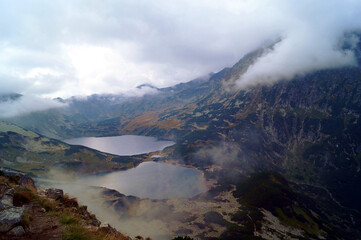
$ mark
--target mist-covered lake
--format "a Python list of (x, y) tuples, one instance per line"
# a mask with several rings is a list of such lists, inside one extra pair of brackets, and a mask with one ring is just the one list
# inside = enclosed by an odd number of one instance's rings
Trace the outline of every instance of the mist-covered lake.
[(116, 190), (126, 195), (133, 195), (142, 198), (160, 199), (179, 198), (189, 198), (206, 191), (207, 189), (204, 178), (198, 170), (164, 163), (152, 162), (144, 162), (135, 168), (129, 169), (125, 171), (118, 171), (101, 175), (94, 175), (81, 178), (77, 180), (76, 184), (83, 185), (100, 186)]
[(122, 156), (126, 156), (147, 153), (162, 150), (167, 147), (176, 144), (172, 141), (158, 140), (157, 138), (144, 136), (130, 135), (121, 135), (123, 136), (101, 137), (85, 137), (69, 139), (62, 140), (66, 143), (73, 145), (80, 145), (84, 146), (104, 152)]
[[(190, 168), (169, 164), (157, 162), (144, 162), (135, 168), (131, 169), (98, 175), (90, 175), (77, 178), (72, 184), (80, 186), (99, 186), (114, 189), (126, 195), (133, 195), (142, 198), (160, 199), (181, 198), (187, 198), (192, 197), (200, 193), (207, 191), (205, 180), (200, 171)], [(159, 140), (153, 137), (149, 137), (130, 135), (122, 135), (124, 136), (106, 137), (87, 137), (62, 140), (68, 144), (81, 145), (101, 151), (122, 156), (140, 154), (161, 150), (174, 144), (175, 142)]]

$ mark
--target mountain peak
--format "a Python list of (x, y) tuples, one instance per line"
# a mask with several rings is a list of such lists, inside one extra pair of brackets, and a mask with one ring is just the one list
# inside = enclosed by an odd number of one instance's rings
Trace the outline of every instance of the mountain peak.
[(158, 90), (160, 89), (156, 87), (151, 84), (147, 83), (143, 84), (142, 84), (136, 87), (138, 89), (149, 88)]
[(3, 93), (1, 94), (0, 92), (0, 102), (5, 102), (18, 100), (19, 98), (23, 96), (23, 95), (16, 93)]

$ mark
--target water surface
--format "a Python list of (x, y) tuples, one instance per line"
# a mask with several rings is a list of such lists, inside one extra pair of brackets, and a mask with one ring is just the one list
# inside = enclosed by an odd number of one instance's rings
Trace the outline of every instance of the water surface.
[[(204, 178), (198, 170), (169, 164), (154, 162), (144, 162), (135, 168), (122, 171), (118, 171), (100, 175), (90, 175), (78, 178), (74, 184), (81, 186), (99, 186), (114, 189), (126, 195), (133, 195), (142, 198), (162, 199), (177, 198), (187, 198), (192, 197), (207, 190)], [(139, 154), (161, 150), (174, 144), (175, 142), (159, 140), (153, 137), (138, 136), (132, 135), (122, 135), (124, 136), (106, 137), (88, 137), (69, 139), (63, 141), (69, 144), (81, 145), (104, 152), (123, 156)]]
[(77, 184), (84, 185), (100, 186), (116, 190), (126, 195), (133, 195), (142, 198), (162, 199), (177, 198), (187, 198), (192, 197), (207, 190), (204, 178), (198, 170), (169, 164), (154, 162), (144, 162), (135, 168), (124, 171), (119, 171), (102, 175), (89, 176), (78, 179)]
[(157, 138), (151, 137), (132, 135), (121, 135), (123, 136), (103, 137), (85, 137), (69, 139), (62, 140), (66, 143), (73, 145), (80, 145), (95, 149), (104, 152), (122, 156), (126, 156), (147, 153), (155, 151), (163, 150), (164, 148), (175, 144), (173, 141), (158, 140)]

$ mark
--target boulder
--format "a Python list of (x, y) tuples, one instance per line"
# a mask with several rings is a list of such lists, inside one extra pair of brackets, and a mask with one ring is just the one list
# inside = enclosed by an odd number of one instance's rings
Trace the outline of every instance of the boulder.
[(20, 223), (20, 222), (24, 216), (24, 210), (20, 207), (10, 207), (0, 212), (0, 233), (3, 232), (7, 232), (13, 228)]
[(111, 227), (109, 223), (105, 222), (104, 222), (100, 224), (99, 227), (100, 228), (107, 228)]
[(0, 195), (1, 197), (4, 193), (5, 194), (6, 191), (10, 189), (10, 186), (6, 183), (2, 183), (4, 184), (0, 184)]
[(4, 195), (3, 196), (0, 200), (0, 211), (13, 206), (13, 198), (15, 191), (14, 189), (10, 189), (6, 190)]
[(94, 226), (98, 227), (102, 224), (101, 223), (100, 221), (96, 219), (92, 219), (91, 221), (91, 225)]
[(23, 227), (22, 226), (18, 226), (14, 228), (7, 233), (7, 235), (21, 236), (25, 234), (25, 231)]
[(117, 235), (116, 234), (118, 233), (116, 229), (112, 227), (109, 223), (105, 222), (103, 223), (101, 223), (99, 227), (100, 230), (109, 234)]
[(36, 191), (36, 187), (33, 179), (25, 175), (21, 176), (21, 177), (19, 181), (20, 186), (26, 187), (35, 191)]
[(13, 196), (9, 195), (4, 195), (0, 200), (0, 211), (8, 207), (14, 206), (13, 205)]
[(63, 198), (64, 192), (63, 194), (63, 190), (59, 189), (51, 188), (46, 190), (45, 195), (50, 198), (57, 200)]
[(12, 188), (8, 190), (5, 192), (5, 195), (14, 196), (15, 193), (15, 189)]

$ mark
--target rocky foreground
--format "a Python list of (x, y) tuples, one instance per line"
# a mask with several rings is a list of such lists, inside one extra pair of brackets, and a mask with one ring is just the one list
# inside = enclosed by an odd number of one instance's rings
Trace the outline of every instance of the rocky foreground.
[(23, 175), (6, 175), (0, 171), (0, 239), (35, 239), (39, 240), (66, 239), (84, 239), (90, 240), (105, 239), (109, 240), (116, 239), (131, 239), (125, 236), (106, 223), (101, 223), (95, 216), (87, 210), (87, 206), (81, 206), (75, 198), (72, 198), (65, 194), (59, 189), (50, 189), (44, 190), (36, 188), (32, 179)]

